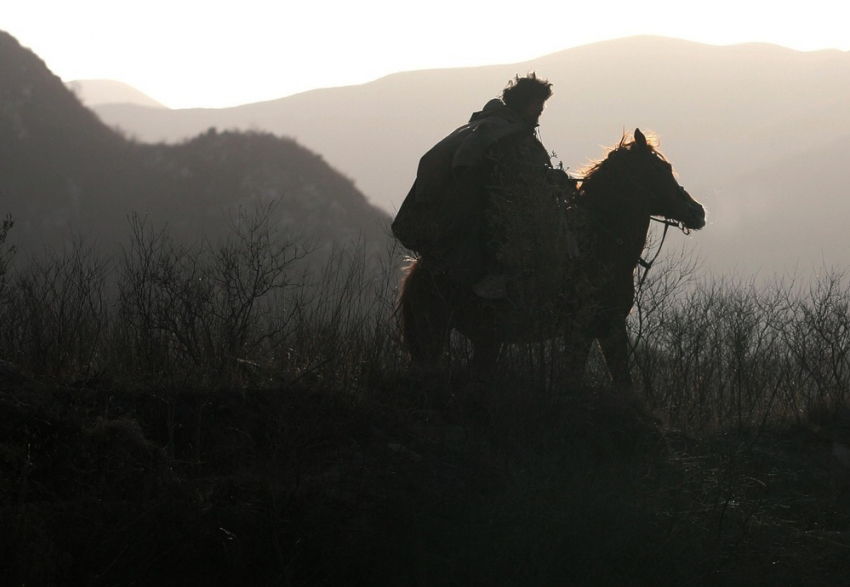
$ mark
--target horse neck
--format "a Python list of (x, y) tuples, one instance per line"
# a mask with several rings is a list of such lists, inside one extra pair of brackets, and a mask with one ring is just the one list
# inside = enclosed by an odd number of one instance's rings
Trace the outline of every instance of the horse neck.
[(643, 250), (649, 229), (650, 215), (648, 211), (634, 196), (634, 191), (627, 182), (612, 176), (602, 176), (587, 179), (583, 184), (578, 202), (579, 206), (589, 217), (588, 227), (595, 233), (595, 241), (599, 247), (610, 248), (620, 248), (625, 253), (622, 257), (626, 263), (636, 264)]

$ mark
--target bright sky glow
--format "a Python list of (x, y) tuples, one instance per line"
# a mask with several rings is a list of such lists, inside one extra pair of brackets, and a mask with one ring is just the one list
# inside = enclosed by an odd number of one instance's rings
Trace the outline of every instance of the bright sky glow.
[(394, 0), (192, 0), (4, 0), (0, 6), (0, 28), (39, 55), (60, 79), (112, 79), (125, 82), (171, 108), (230, 106), (278, 98), (311, 89), (363, 83), (398, 71), (520, 62), (579, 45), (633, 35), (652, 34), (718, 45), (763, 41), (803, 51), (826, 49), (850, 50), (850, 0), (812, 0), (790, 3), (773, 0), (614, 0), (578, 3), (561, 0), (533, 0), (506, 2), (475, 0), (433, 0), (411, 3)]

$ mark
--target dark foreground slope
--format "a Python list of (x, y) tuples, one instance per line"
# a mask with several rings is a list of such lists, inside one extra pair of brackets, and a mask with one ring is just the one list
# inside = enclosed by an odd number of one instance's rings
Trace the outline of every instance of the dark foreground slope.
[(175, 145), (144, 145), (128, 139), (105, 125), (72, 94), (40, 59), (7, 34), (0, 32), (0, 215), (12, 214), (17, 224), (11, 237), (32, 247), (62, 244), (80, 235), (112, 246), (128, 233), (127, 216), (134, 212), (147, 217), (157, 226), (170, 225), (173, 235), (184, 240), (221, 235), (238, 210), (276, 203), (274, 220), (296, 228), (319, 244), (363, 239), (382, 249), (388, 215), (371, 206), (348, 178), (341, 176), (320, 157), (291, 140), (263, 132), (216, 132), (215, 128)]
[(0, 396), (0, 571), (10, 584), (53, 585), (485, 585), (489, 586), (578, 585), (841, 585), (846, 576), (850, 546), (847, 471), (831, 465), (828, 442), (791, 429), (755, 435), (752, 430), (697, 439), (661, 427), (602, 388), (591, 388), (556, 403), (551, 396), (515, 391), (511, 381), (486, 403), (464, 396), (459, 379), (431, 388), (395, 370), (347, 389), (320, 377), (217, 393), (170, 386), (129, 387), (98, 379), (65, 384), (29, 379), (7, 367)]

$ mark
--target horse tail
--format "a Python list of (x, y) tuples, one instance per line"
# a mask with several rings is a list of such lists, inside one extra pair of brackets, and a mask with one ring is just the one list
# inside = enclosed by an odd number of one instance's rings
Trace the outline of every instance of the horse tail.
[(400, 284), (400, 291), (396, 309), (400, 327), (401, 341), (408, 351), (414, 363), (422, 365), (434, 365), (439, 359), (445, 349), (449, 331), (449, 309), (435, 277), (422, 263), (422, 259), (413, 259), (407, 267)]
[(412, 341), (417, 340), (415, 324), (415, 309), (419, 295), (419, 283), (422, 279), (421, 260), (413, 258), (404, 270), (404, 274), (401, 280), (396, 310), (398, 318), (402, 343), (409, 349)]

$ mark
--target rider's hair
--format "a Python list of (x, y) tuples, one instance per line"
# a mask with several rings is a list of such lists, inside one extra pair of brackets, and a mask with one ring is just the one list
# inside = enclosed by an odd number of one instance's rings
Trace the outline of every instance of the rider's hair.
[(524, 110), (527, 105), (536, 100), (541, 100), (546, 101), (553, 95), (552, 84), (547, 80), (543, 78), (538, 78), (535, 72), (531, 72), (524, 77), (517, 76), (508, 82), (502, 94), (502, 100), (508, 107), (519, 111)]

